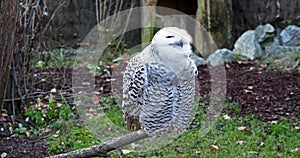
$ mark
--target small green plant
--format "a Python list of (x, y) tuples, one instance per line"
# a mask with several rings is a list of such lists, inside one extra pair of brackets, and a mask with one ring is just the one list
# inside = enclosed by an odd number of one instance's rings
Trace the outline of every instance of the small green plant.
[(58, 106), (57, 103), (49, 103), (49, 108), (45, 109), (35, 108), (28, 108), (26, 112), (26, 116), (30, 119), (29, 120), (35, 123), (36, 127), (40, 127), (43, 128), (50, 124), (51, 124), (57, 121), (58, 120), (66, 120), (70, 119), (75, 118), (75, 114), (72, 111), (67, 105), (63, 104)]
[(45, 64), (47, 64), (45, 62), (40, 60), (41, 61), (38, 61), (36, 66), (38, 66), (36, 67), (43, 69), (41, 68), (45, 68)]
[[(29, 128), (32, 128), (28, 131), (35, 134), (38, 134), (40, 130), (49, 126), (54, 127), (58, 126), (57, 124), (73, 119), (77, 116), (76, 115), (69, 106), (65, 104), (61, 104), (54, 102), (51, 95), (50, 96), (48, 105), (43, 104), (39, 98), (37, 101), (37, 103), (35, 107), (30, 107), (26, 109), (25, 117), (26, 116), (28, 120), (29, 121), (31, 122), (35, 125)], [(22, 130), (26, 130), (23, 127)]]
[(22, 123), (19, 123), (17, 128), (14, 129), (15, 134), (19, 136), (23, 136), (24, 135), (28, 137), (30, 136), (30, 130), (25, 127), (24, 127)]
[(58, 153), (71, 151), (83, 148), (89, 147), (93, 145), (95, 145), (99, 143), (95, 137), (83, 126), (79, 126), (73, 125), (72, 127), (62, 133), (55, 134), (50, 136), (47, 138), (48, 142), (47, 143), (49, 152)]
[(99, 102), (101, 106), (107, 106), (108, 103), (110, 105), (115, 103), (115, 99), (113, 95), (109, 95), (109, 96), (101, 98)]
[(100, 102), (100, 106), (105, 107), (107, 108), (104, 108), (104, 112), (111, 122), (121, 127), (124, 127), (125, 125), (124, 123), (122, 110), (118, 104), (117, 106), (114, 96), (110, 95), (109, 96), (101, 98)]
[(239, 104), (235, 103), (233, 103), (227, 99), (224, 106), (225, 106), (223, 112), (227, 113), (228, 114), (232, 114), (237, 115), (239, 114), (241, 110), (241, 106)]
[(234, 54), (234, 59), (237, 61), (241, 61), (246, 60), (246, 57), (242, 55), (238, 54)]
[(87, 68), (91, 70), (92, 70), (94, 76), (96, 76), (96, 75), (101, 73), (103, 74), (107, 74), (109, 78), (110, 76), (111, 78), (111, 73), (109, 69), (109, 63), (106, 63), (102, 61), (100, 61), (99, 60), (98, 65), (94, 66), (90, 64), (87, 65)]
[(56, 67), (63, 67), (61, 66), (69, 68), (75, 65), (76, 63), (76, 61), (72, 58), (74, 57), (68, 56), (65, 54), (65, 50), (64, 49), (60, 49), (58, 50), (52, 50), (54, 51), (50, 53), (50, 59), (48, 63), (49, 67), (55, 68)]
[(122, 110), (118, 105), (114, 104), (109, 107), (110, 108), (104, 109), (104, 112), (111, 122), (120, 127), (125, 127), (125, 122), (124, 122)]

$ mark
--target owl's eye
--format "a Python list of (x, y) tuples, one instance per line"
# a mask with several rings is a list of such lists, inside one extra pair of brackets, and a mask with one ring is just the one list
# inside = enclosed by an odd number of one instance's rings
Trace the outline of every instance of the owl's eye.
[(174, 36), (166, 36), (166, 38), (174, 38)]

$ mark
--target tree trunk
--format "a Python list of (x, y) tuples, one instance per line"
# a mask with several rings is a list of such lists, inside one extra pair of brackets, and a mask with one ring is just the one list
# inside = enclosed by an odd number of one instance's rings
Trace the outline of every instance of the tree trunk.
[(200, 24), (204, 26), (213, 38), (218, 47), (231, 47), (233, 42), (232, 31), (232, 24), (233, 18), (232, 11), (233, 13), (232, 6), (232, 0), (198, 0), (198, 8), (196, 18), (200, 23)]
[(10, 67), (11, 59), (14, 49), (14, 38), (16, 25), (17, 9), (19, 0), (0, 0), (0, 34), (1, 38), (0, 43), (0, 111), (2, 110), (4, 102), (6, 85), (8, 80)]
[(141, 17), (142, 23), (142, 30), (141, 37), (142, 45), (142, 49), (146, 47), (146, 46), (150, 44), (152, 37), (153, 39), (154, 31), (155, 18), (156, 12), (155, 8), (157, 1), (158, 0), (141, 0), (140, 4), (141, 4), (142, 7), (148, 7), (150, 8), (145, 8), (141, 10), (142, 18)]

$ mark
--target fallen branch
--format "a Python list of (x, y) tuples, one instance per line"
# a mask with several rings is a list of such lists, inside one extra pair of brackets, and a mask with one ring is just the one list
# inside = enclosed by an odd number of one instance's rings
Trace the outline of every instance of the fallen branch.
[(146, 138), (149, 136), (142, 130), (138, 130), (140, 131), (133, 132), (117, 138), (115, 138), (107, 142), (103, 143), (99, 145), (92, 146), (87, 148), (81, 149), (74, 151), (57, 155), (54, 155), (46, 158), (73, 158), (98, 156), (103, 157), (108, 157), (107, 153), (110, 151), (114, 150), (132, 143)]

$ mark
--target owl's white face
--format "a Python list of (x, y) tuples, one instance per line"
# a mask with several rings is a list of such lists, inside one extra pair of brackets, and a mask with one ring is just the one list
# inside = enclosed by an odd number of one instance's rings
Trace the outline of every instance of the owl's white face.
[(156, 58), (152, 59), (157, 61), (155, 62), (160, 62), (167, 67), (178, 76), (188, 76), (191, 74), (185, 74), (189, 72), (185, 71), (192, 66), (195, 70), (197, 68), (196, 67), (190, 56), (193, 53), (191, 45), (192, 39), (190, 35), (188, 34), (186, 30), (181, 29), (174, 27), (167, 27), (158, 31), (153, 38), (151, 44), (151, 49), (153, 53)]
[(188, 54), (192, 53), (192, 48), (190, 44), (191, 44), (192, 40), (191, 36), (188, 34), (186, 30), (181, 29), (174, 27), (167, 27), (158, 31), (153, 38), (151, 42), (151, 45), (154, 46), (168, 46), (172, 47), (177, 50), (181, 53)]

